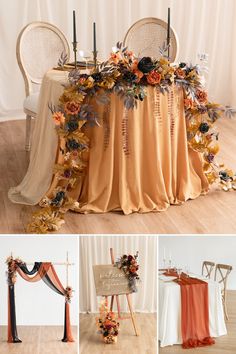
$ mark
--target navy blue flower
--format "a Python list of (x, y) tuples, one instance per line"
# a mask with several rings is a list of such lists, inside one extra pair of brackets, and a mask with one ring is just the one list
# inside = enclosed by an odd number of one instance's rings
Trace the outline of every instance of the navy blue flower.
[(125, 71), (123, 75), (123, 79), (129, 83), (131, 84), (135, 82), (137, 80), (137, 76), (133, 73), (129, 71)]
[(78, 129), (78, 122), (73, 120), (69, 121), (68, 121), (65, 126), (65, 129), (70, 132), (72, 132)]
[(199, 131), (204, 134), (208, 132), (209, 131), (209, 127), (208, 123), (201, 123), (199, 127)]
[(51, 204), (57, 206), (59, 205), (64, 198), (65, 194), (65, 192), (61, 191), (57, 192), (57, 193), (54, 199), (51, 200)]
[(80, 146), (80, 145), (76, 140), (72, 139), (70, 140), (68, 140), (67, 144), (67, 148), (70, 150), (78, 150)]
[(226, 171), (220, 171), (219, 173), (220, 179), (224, 181), (228, 181), (229, 177), (229, 176)]

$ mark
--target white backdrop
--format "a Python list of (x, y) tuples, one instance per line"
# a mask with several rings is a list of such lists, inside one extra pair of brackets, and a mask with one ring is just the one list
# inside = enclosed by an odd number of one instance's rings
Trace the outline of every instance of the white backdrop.
[[(1, 293), (0, 310), (0, 325), (7, 325), (7, 282), (6, 273), (7, 267), (5, 263), (7, 257), (13, 252), (13, 257), (19, 257), (26, 262), (37, 261), (43, 261), (62, 262), (66, 260), (66, 253), (68, 250), (70, 261), (75, 263), (75, 266), (69, 267), (69, 283), (74, 288), (75, 292), (72, 299), (71, 306), (71, 323), (76, 326), (78, 322), (78, 288), (77, 290), (78, 276), (77, 237), (67, 236), (66, 237), (60, 236), (19, 236), (0, 236), (0, 289)], [(58, 325), (63, 326), (64, 322), (64, 306), (65, 298), (61, 296), (53, 291), (42, 281), (35, 283), (30, 283), (24, 280), (18, 274), (15, 286), (17, 325)], [(65, 266), (55, 266), (56, 271), (63, 285), (66, 286), (66, 271)]]
[(159, 236), (159, 268), (163, 267), (163, 253), (165, 247), (166, 257), (169, 260), (169, 252), (171, 252), (174, 266), (178, 266), (184, 268), (186, 265), (191, 273), (201, 274), (202, 262), (205, 260), (212, 261), (216, 263), (228, 264), (234, 267), (228, 279), (228, 289), (236, 290), (236, 259), (235, 255), (236, 245), (236, 237), (223, 235), (224, 236), (205, 236), (207, 235), (199, 236), (181, 236)]
[(236, 86), (234, 82), (236, 78), (236, 51), (235, 47), (236, 35), (236, 0), (230, 0), (111, 0), (0, 0), (0, 31), (1, 35), (0, 48), (0, 119), (11, 111), (21, 109), (24, 96), (24, 84), (15, 57), (15, 50), (17, 35), (26, 24), (32, 21), (39, 20), (51, 22), (60, 28), (71, 42), (72, 35), (72, 12), (74, 8), (77, 12), (77, 20), (78, 38), (80, 49), (92, 49), (92, 21), (97, 22), (97, 43), (100, 56), (105, 57), (117, 40), (122, 40), (129, 26), (135, 21), (141, 18), (151, 16), (158, 17), (166, 20), (168, 7), (171, 6), (171, 23), (178, 33), (180, 45), (179, 60), (196, 62), (198, 53), (208, 53), (210, 70), (209, 87), (211, 96), (220, 103), (236, 105)]
[[(126, 236), (112, 236), (108, 235), (102, 236), (87, 236), (80, 237), (80, 312), (98, 312), (98, 305), (101, 299), (100, 297), (96, 297), (93, 274), (92, 266), (96, 264), (111, 264), (110, 253), (110, 248), (114, 248), (115, 258), (116, 258), (124, 254), (134, 254), (139, 250), (139, 259), (138, 263), (140, 264), (139, 274), (141, 279), (138, 292), (132, 295), (132, 303), (133, 301), (135, 311), (142, 312), (156, 312), (157, 272), (157, 238), (155, 235), (147, 236), (130, 235)], [(127, 311), (125, 296), (121, 296), (121, 305), (122, 311)]]

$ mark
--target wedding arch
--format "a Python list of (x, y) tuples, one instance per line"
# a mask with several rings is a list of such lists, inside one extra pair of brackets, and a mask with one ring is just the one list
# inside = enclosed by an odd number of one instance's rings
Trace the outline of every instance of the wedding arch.
[[(8, 288), (8, 343), (22, 343), (18, 336), (16, 318), (15, 293), (15, 285), (17, 278), (17, 274), (21, 276), (25, 280), (29, 282), (37, 282), (43, 280), (47, 286), (48, 286), (56, 293), (65, 297), (65, 307), (64, 330), (64, 334), (62, 340), (64, 342), (74, 342), (71, 330), (70, 317), (70, 305), (72, 294), (72, 289), (69, 285), (64, 288), (58, 277), (53, 264), (50, 262), (34, 262), (33, 267), (30, 271), (28, 268), (28, 265), (19, 258), (15, 258), (15, 260), (12, 255), (6, 261), (8, 268), (7, 272)], [(67, 260), (67, 267), (69, 264)]]

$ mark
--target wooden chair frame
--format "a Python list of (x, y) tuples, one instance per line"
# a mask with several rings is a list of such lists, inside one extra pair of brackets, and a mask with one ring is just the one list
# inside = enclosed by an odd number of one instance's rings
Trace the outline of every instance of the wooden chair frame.
[(211, 278), (211, 274), (215, 266), (215, 263), (210, 261), (203, 261), (202, 266), (202, 274), (204, 277), (204, 272), (206, 272), (206, 278), (210, 279)]
[(219, 279), (218, 283), (224, 286), (223, 287), (221, 290), (223, 306), (226, 319), (228, 320), (229, 318), (227, 310), (226, 300), (227, 298), (227, 283), (228, 277), (233, 268), (231, 267), (233, 266), (222, 264), (217, 264), (215, 268), (215, 273), (214, 280), (217, 281), (217, 274), (221, 275), (220, 276), (220, 281)]

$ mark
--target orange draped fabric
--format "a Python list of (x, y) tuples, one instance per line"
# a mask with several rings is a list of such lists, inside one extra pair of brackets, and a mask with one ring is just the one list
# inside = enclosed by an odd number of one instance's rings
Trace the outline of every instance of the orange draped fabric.
[(64, 336), (62, 340), (64, 342), (74, 342), (74, 341), (71, 329), (70, 318), (70, 308), (68, 303), (65, 303), (65, 317), (64, 332)]
[[(138, 106), (133, 110), (126, 111), (123, 102), (116, 94), (112, 94), (110, 106), (100, 105), (93, 100), (95, 111), (99, 114), (101, 127), (86, 127), (86, 133), (90, 139), (90, 150), (87, 157), (88, 165), (76, 188), (69, 191), (69, 196), (73, 198), (79, 202), (79, 207), (75, 211), (82, 213), (103, 213), (111, 211), (122, 211), (125, 215), (134, 212), (144, 213), (154, 211), (164, 211), (172, 204), (181, 204), (189, 199), (193, 199), (208, 191), (209, 185), (203, 170), (202, 158), (199, 153), (188, 148), (183, 93), (181, 88), (173, 86), (169, 94), (163, 95), (153, 87), (147, 87), (148, 95), (143, 102), (138, 102)], [(56, 174), (49, 189), (45, 195), (52, 199), (55, 188), (62, 183)], [(65, 141), (61, 139), (61, 148), (56, 160), (56, 164), (63, 164), (64, 160), (63, 150)]]
[[(199, 279), (188, 277), (186, 274), (182, 273), (179, 279), (173, 280), (180, 285), (181, 289), (181, 329), (183, 342), (181, 346), (185, 349), (210, 345), (214, 344), (215, 342), (213, 338), (211, 338), (209, 328), (209, 311), (208, 290), (208, 286), (207, 282)], [(171, 270), (163, 274), (173, 276), (178, 276), (175, 271)]]
[(45, 262), (41, 264), (39, 269), (37, 273), (33, 276), (30, 276), (24, 273), (21, 269), (22, 268), (17, 267), (16, 271), (17, 271), (20, 276), (25, 280), (29, 282), (37, 282), (41, 280), (48, 272), (52, 265), (53, 264)]

